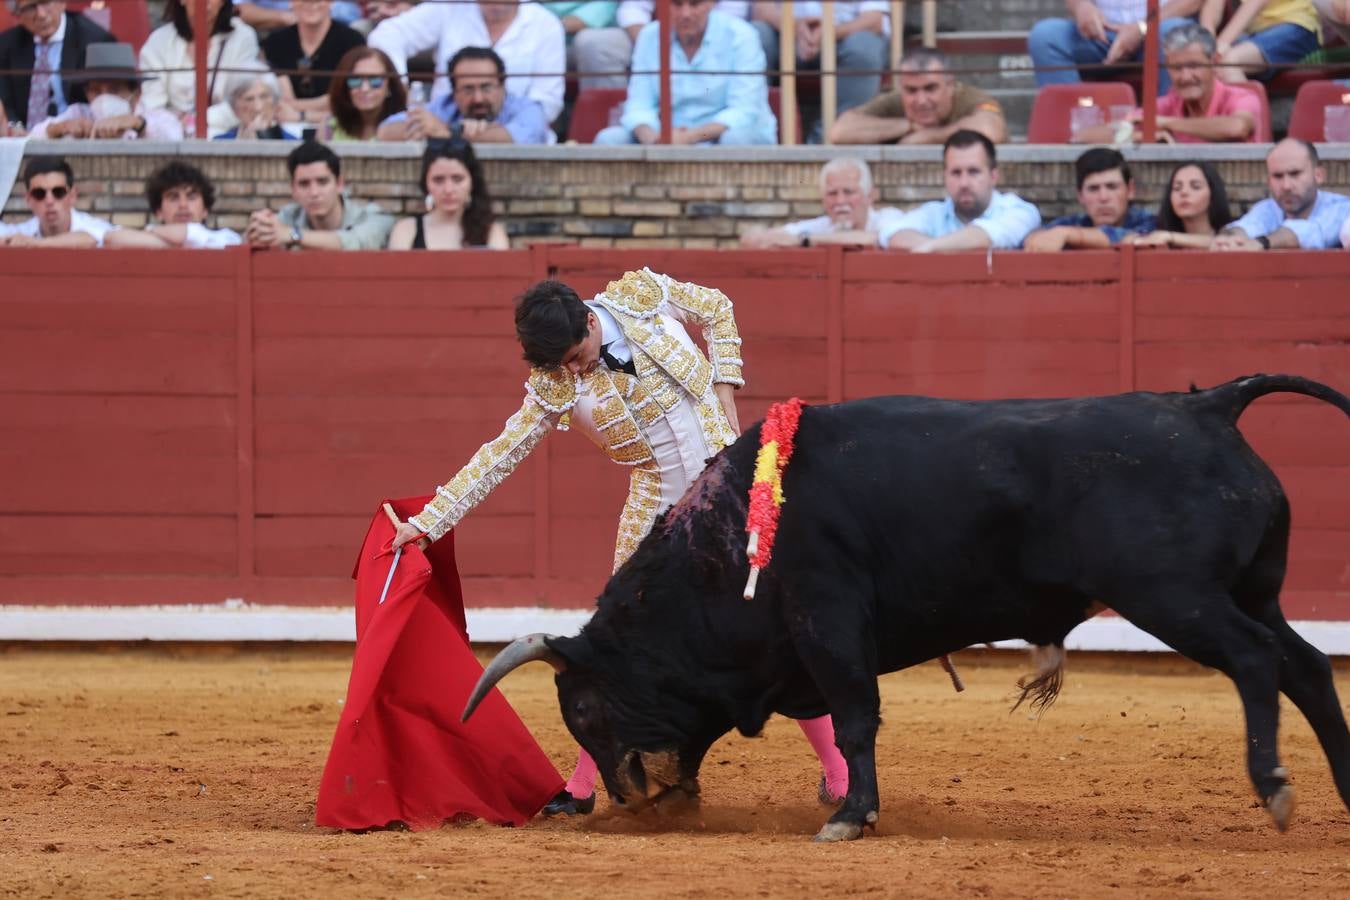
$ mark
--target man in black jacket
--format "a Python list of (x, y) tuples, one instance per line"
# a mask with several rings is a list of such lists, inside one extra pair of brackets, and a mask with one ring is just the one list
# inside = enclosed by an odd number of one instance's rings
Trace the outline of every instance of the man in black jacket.
[[(85, 101), (82, 85), (63, 82), (61, 73), (83, 69), (88, 44), (117, 41), (112, 34), (78, 13), (66, 12), (64, 0), (7, 0), (20, 25), (0, 33), (0, 70), (16, 70), (15, 74), (0, 75), (0, 103), (13, 121), (23, 121), (28, 128), (47, 116), (62, 113), (69, 103)], [(43, 58), (39, 61), (37, 47), (43, 49)]]

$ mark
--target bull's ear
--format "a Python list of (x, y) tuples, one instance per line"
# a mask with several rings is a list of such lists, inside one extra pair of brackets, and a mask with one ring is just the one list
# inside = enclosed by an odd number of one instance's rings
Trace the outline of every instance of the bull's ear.
[(546, 645), (566, 661), (568, 670), (588, 668), (593, 656), (593, 651), (589, 639), (582, 633), (581, 635), (563, 637), (557, 636), (549, 636), (545, 638)]

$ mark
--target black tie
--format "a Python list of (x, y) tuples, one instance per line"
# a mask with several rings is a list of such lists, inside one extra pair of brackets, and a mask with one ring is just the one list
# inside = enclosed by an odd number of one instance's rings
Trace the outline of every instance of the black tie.
[(608, 351), (611, 344), (604, 344), (601, 348), (601, 357), (608, 368), (612, 371), (626, 373), (635, 377), (636, 373), (635, 365), (631, 359), (627, 363), (622, 363)]

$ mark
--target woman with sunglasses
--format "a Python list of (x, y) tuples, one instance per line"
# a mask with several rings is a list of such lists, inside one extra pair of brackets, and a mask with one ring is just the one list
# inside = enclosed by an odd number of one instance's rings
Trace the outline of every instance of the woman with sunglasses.
[(333, 141), (369, 141), (375, 139), (378, 126), (384, 119), (407, 109), (406, 91), (389, 57), (379, 50), (364, 45), (348, 51), (339, 62), (328, 90), (328, 100), (332, 114), (328, 123), (329, 139)]
[(388, 247), (392, 250), (424, 249), (451, 250), (473, 247), (501, 250), (509, 249), (509, 240), (502, 225), (494, 221), (488, 187), (471, 145), (461, 138), (429, 140), (422, 162), (421, 185), (426, 194), (427, 212), (399, 220), (391, 231)]
[(262, 51), (269, 66), (281, 76), (282, 104), (281, 121), (317, 124), (325, 121), (329, 113), (330, 73), (336, 69), (344, 55), (366, 42), (360, 33), (332, 18), (332, 0), (293, 0), (291, 8), (296, 20), (295, 24), (274, 31), (261, 42)]

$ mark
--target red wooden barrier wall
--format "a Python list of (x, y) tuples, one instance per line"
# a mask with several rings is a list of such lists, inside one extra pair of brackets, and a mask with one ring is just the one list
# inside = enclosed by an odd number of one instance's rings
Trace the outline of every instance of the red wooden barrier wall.
[[(769, 402), (794, 394), (815, 402), (900, 391), (959, 397), (1053, 396), (1206, 385), (1256, 371), (1293, 371), (1350, 391), (1350, 253), (1192, 254), (1153, 252), (920, 256), (816, 250), (775, 252), (625, 251), (538, 247), (509, 253), (306, 254), (0, 251), (0, 604), (119, 604), (214, 602), (233, 596), (264, 603), (348, 603), (348, 573), (365, 524), (381, 497), (426, 492), (453, 473), (520, 403), (525, 369), (513, 338), (510, 300), (533, 281), (551, 275), (592, 293), (625, 269), (644, 266), (722, 288), (736, 303), (750, 384), (739, 396), (743, 422), (758, 418)], [(457, 537), (468, 605), (587, 607), (605, 579), (625, 478), (582, 437), (554, 434), (461, 528)], [(1276, 469), (1292, 498), (1296, 531), (1284, 607), (1293, 618), (1350, 619), (1350, 423), (1332, 408), (1300, 397), (1261, 400), (1241, 421), (1244, 433)]]

